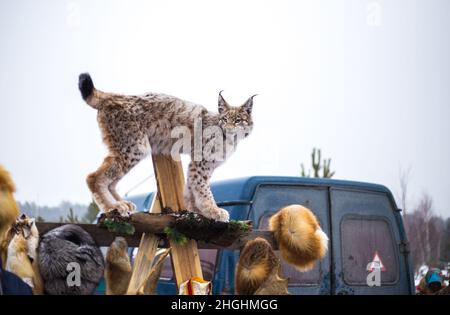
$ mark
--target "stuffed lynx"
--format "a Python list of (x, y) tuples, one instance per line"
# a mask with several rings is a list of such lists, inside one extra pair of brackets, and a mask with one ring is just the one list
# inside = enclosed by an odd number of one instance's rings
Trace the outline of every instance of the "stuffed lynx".
[[(79, 76), (79, 86), (83, 99), (92, 107), (98, 110), (97, 118), (103, 138), (109, 153), (98, 170), (87, 176), (87, 183), (98, 206), (105, 212), (116, 208), (122, 215), (127, 216), (136, 209), (136, 205), (122, 199), (115, 190), (116, 185), (123, 176), (149, 153), (165, 155), (173, 154), (172, 150), (177, 141), (173, 134), (174, 128), (185, 127), (189, 132), (188, 146), (195, 147), (195, 127), (199, 125), (202, 130), (215, 130), (209, 136), (201, 135), (200, 143), (203, 149), (200, 158), (194, 154), (194, 149), (184, 152), (191, 155), (191, 161), (188, 168), (187, 181), (184, 194), (187, 210), (200, 213), (209, 218), (221, 221), (229, 221), (229, 213), (217, 206), (209, 187), (209, 181), (213, 172), (234, 150), (237, 142), (250, 134), (253, 125), (252, 116), (253, 95), (240, 107), (231, 107), (219, 92), (218, 113), (214, 113), (201, 106), (164, 94), (149, 93), (138, 96), (128, 96), (103, 92), (95, 88), (90, 75), (85, 73)], [(226, 148), (221, 151), (220, 144)], [(203, 154), (209, 148), (209, 154)], [(218, 130), (221, 136), (216, 136)]]

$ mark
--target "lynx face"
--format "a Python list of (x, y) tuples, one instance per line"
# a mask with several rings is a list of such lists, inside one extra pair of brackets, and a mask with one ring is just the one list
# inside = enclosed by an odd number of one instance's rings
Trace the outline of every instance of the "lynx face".
[(235, 107), (229, 106), (220, 93), (219, 96), (218, 110), (219, 114), (219, 126), (225, 133), (230, 134), (237, 134), (241, 133), (244, 137), (248, 135), (251, 131), (253, 126), (252, 116), (251, 115), (252, 111), (253, 99), (254, 96), (250, 97), (243, 106)]

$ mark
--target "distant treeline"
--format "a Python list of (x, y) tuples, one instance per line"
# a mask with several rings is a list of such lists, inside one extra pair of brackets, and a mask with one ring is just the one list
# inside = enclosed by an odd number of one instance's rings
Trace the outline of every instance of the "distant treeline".
[(95, 203), (91, 202), (89, 205), (77, 203), (72, 203), (68, 201), (62, 201), (59, 205), (51, 207), (44, 205), (38, 205), (34, 202), (18, 202), (21, 212), (27, 214), (28, 216), (36, 218), (37, 221), (44, 222), (55, 222), (78, 223), (93, 223), (97, 216), (99, 210)]
[(408, 237), (413, 262), (416, 270), (423, 264), (434, 267), (445, 268), (450, 260), (450, 218), (444, 219), (440, 216), (434, 213), (432, 198), (427, 194), (423, 194), (416, 207), (412, 211), (404, 212), (403, 217), (405, 227)]

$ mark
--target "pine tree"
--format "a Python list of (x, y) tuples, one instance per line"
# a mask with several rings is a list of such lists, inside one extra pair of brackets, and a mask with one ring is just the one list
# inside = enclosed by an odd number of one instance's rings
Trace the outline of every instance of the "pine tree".
[[(331, 178), (334, 176), (335, 172), (331, 170), (330, 165), (331, 167), (331, 158), (321, 160), (321, 150), (319, 149), (313, 148), (313, 150), (311, 156), (313, 172), (313, 177), (318, 178)], [(311, 177), (311, 170), (309, 170), (307, 174), (304, 166), (302, 162), (301, 167), (301, 176), (306, 177)], [(322, 174), (320, 174), (321, 169), (322, 170)], [(322, 164), (323, 161), (323, 166)]]
[(75, 224), (80, 223), (78, 216), (74, 214), (74, 212), (72, 208), (69, 209), (69, 214), (67, 214), (66, 218), (64, 218), (60, 217), (60, 222), (65, 223), (70, 223)]

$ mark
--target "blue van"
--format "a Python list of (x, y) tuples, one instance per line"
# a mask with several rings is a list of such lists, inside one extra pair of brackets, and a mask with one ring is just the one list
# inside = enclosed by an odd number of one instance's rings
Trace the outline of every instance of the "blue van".
[[(219, 206), (230, 211), (230, 218), (236, 220), (253, 220), (254, 229), (267, 229), (268, 220), (279, 208), (292, 204), (301, 204), (311, 209), (319, 220), (324, 231), (330, 238), (328, 254), (309, 271), (300, 272), (287, 263), (282, 262), (282, 269), (284, 276), (289, 278), (289, 293), (294, 294), (317, 294), (328, 295), (351, 294), (414, 294), (413, 275), (408, 246), (400, 209), (396, 205), (392, 194), (385, 186), (359, 182), (326, 179), (295, 177), (256, 176), (222, 181), (212, 183), (212, 191)], [(200, 249), (201, 262), (204, 278), (213, 282), (213, 294), (234, 294), (234, 279), (235, 265), (239, 258), (239, 251), (235, 250)], [(158, 294), (176, 294), (176, 286), (174, 281), (170, 259), (167, 259), (158, 285)], [(369, 286), (367, 280), (369, 272), (368, 267), (375, 261), (381, 265), (380, 282), (374, 286)], [(142, 211), (148, 209), (153, 193), (129, 198)]]

